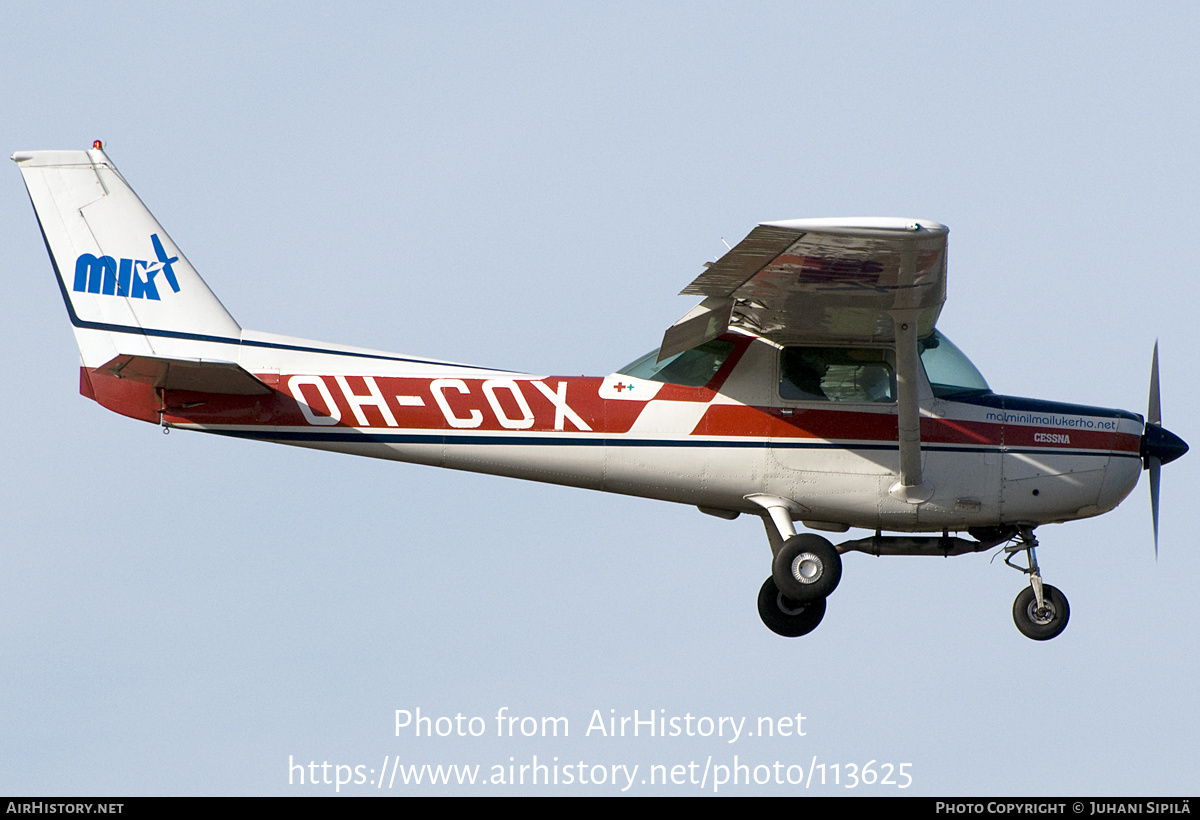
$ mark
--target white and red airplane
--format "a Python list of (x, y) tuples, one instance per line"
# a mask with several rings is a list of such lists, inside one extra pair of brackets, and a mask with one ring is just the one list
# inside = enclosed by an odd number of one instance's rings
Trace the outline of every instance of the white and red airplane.
[[(1037, 525), (1099, 515), (1116, 507), (1133, 489), (1144, 466), (1150, 473), (1156, 549), (1159, 467), (1187, 451), (1184, 441), (1162, 428), (1155, 351), (1148, 418), (1124, 411), (996, 395), (969, 360), (934, 327), (946, 296), (946, 227), (929, 221), (891, 218), (805, 219), (761, 224), (682, 291), (705, 298), (667, 331), (661, 347), (608, 377), (556, 377), (497, 370), (244, 330), (229, 314), (96, 143), (91, 150), (16, 152), (80, 349), (80, 392), (117, 413), (163, 426), (582, 487), (687, 504), (724, 519), (747, 513), (763, 518), (774, 561), (757, 601), (763, 622), (779, 635), (800, 636), (816, 628), (841, 575), (840, 553), (955, 555), (1003, 546), (1008, 564), (1030, 576), (1012, 608), (1019, 631), (1036, 640), (1052, 639), (1066, 627), (1070, 607), (1061, 592), (1042, 581), (1035, 554)], [(831, 533), (864, 527), (875, 534), (835, 545), (817, 534), (796, 534), (793, 522)], [(1024, 551), (1027, 567), (1012, 563)]]

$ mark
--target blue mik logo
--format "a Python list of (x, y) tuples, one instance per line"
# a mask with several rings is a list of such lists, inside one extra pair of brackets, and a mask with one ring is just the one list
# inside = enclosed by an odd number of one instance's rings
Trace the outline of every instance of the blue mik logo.
[(81, 254), (77, 259), (73, 288), (74, 292), (124, 296), (129, 298), (159, 300), (160, 296), (154, 279), (161, 270), (174, 293), (181, 291), (171, 264), (178, 262), (178, 257), (168, 257), (157, 234), (151, 234), (151, 240), (158, 260), (154, 262), (121, 258), (118, 263), (109, 255), (98, 257), (89, 253)]

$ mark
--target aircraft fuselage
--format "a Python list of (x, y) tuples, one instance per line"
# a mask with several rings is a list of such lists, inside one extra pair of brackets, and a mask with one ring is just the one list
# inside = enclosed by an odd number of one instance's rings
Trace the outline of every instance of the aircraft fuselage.
[[(545, 377), (415, 360), (362, 351), (348, 360), (337, 350), (341, 372), (320, 372), (320, 359), (332, 359), (316, 345), (262, 341), (253, 351), (221, 350), (216, 359), (280, 358), (278, 370), (245, 365), (269, 390), (255, 395), (223, 395), (198, 390), (164, 389), (99, 369), (81, 371), (81, 391), (110, 409), (144, 421), (238, 437), (620, 493), (693, 505), (712, 511), (762, 513), (747, 496), (761, 494), (795, 500), (797, 520), (903, 532), (955, 530), (1009, 523), (1038, 524), (1087, 517), (1112, 509), (1134, 488), (1140, 472), (1141, 417), (1127, 412), (985, 394), (961, 400), (938, 399), (924, 386), (921, 435), (925, 477), (934, 495), (917, 505), (888, 495), (898, 471), (896, 404), (787, 401), (778, 392), (778, 346), (747, 336), (734, 336), (735, 350), (705, 386), (693, 387), (642, 379), (619, 373), (604, 377)], [(428, 371), (419, 376), (390, 374), (417, 368)]]

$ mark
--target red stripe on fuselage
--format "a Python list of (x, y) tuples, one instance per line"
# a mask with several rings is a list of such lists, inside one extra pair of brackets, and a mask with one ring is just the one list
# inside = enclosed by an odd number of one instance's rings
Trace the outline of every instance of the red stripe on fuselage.
[[(294, 383), (292, 375), (271, 375), (274, 392), (260, 396), (221, 395), (174, 390), (165, 390), (166, 422), (182, 424), (214, 425), (367, 428), (381, 430), (456, 430), (589, 433), (576, 422), (575, 416), (594, 433), (620, 433), (627, 432), (648, 402), (604, 400), (599, 395), (600, 377), (550, 377), (542, 379), (446, 379), (371, 377), (375, 390), (364, 376), (344, 376), (345, 389), (336, 377), (303, 375)], [(103, 374), (90, 373), (93, 383), (122, 381)], [(154, 410), (159, 406), (154, 389), (146, 385), (139, 385), (153, 400)], [(98, 398), (101, 404), (128, 415), (144, 418)], [(394, 426), (376, 402), (384, 401)], [(297, 401), (302, 399), (309, 409), (307, 417)], [(541, 382), (553, 399), (533, 382)], [(366, 422), (361, 424), (355, 406)], [(324, 420), (338, 417), (336, 424)]]
[[(600, 398), (602, 379), (591, 377), (549, 377), (542, 379), (444, 379), (373, 377), (374, 392), (366, 377), (300, 376), (296, 384), (289, 375), (260, 374), (259, 378), (275, 389), (270, 394), (246, 396), (157, 389), (147, 384), (81, 368), (79, 391), (107, 408), (133, 418), (158, 423), (161, 407), (166, 423), (208, 426), (359, 428), (404, 431), (562, 432), (575, 435), (627, 433), (649, 402)], [(693, 431), (679, 430), (679, 436), (731, 437), (896, 443), (897, 418), (893, 411), (873, 412), (847, 408), (789, 408), (718, 404), (709, 406)], [(921, 421), (922, 443), (1138, 453), (1139, 435), (1073, 428), (1031, 426), (925, 417)], [(716, 395), (712, 389), (665, 385), (654, 400), (708, 402)], [(395, 425), (375, 403), (383, 400)], [(301, 410), (297, 395), (309, 406), (308, 416)], [(590, 430), (581, 429), (575, 419), (581, 420)], [(355, 404), (366, 422), (360, 424)]]
[(767, 438), (804, 438), (834, 440), (856, 440), (897, 441), (897, 418), (892, 413), (873, 413), (850, 410), (840, 410), (763, 407), (740, 405), (712, 405), (707, 411), (693, 432), (697, 435), (728, 436), (745, 436)]
[[(893, 443), (898, 440), (897, 416), (891, 412), (870, 412), (846, 408), (757, 407), (742, 405), (712, 405), (693, 431), (693, 435), (724, 436), (741, 436), (778, 439), (817, 439), (833, 441), (868, 441)], [(921, 439), (923, 444), (952, 444), (1020, 448), (1047, 448), (1096, 451), (1139, 452), (1140, 437), (1133, 434), (1075, 428), (1024, 426), (1000, 423), (926, 417), (921, 419)]]

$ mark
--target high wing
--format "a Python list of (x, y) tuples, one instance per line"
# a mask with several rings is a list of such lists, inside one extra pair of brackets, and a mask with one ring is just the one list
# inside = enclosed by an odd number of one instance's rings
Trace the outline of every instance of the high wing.
[(741, 328), (781, 344), (836, 342), (891, 342), (897, 340), (897, 311), (904, 311), (904, 322), (914, 316), (917, 339), (931, 334), (945, 299), (947, 227), (931, 221), (893, 218), (845, 218), (837, 219), (807, 219), (762, 223), (681, 292), (706, 297), (703, 302), (673, 325), (664, 336), (660, 360), (717, 337), (731, 327)]
[(706, 298), (665, 332), (659, 361), (717, 337), (730, 328), (740, 328), (780, 344), (887, 343), (895, 345), (900, 475), (890, 492), (915, 504), (931, 497), (933, 488), (923, 481), (920, 454), (920, 411), (916, 376), (920, 368), (917, 340), (932, 333), (946, 295), (946, 249), (948, 228), (932, 221), (891, 218), (834, 218), (762, 223), (681, 292)]

